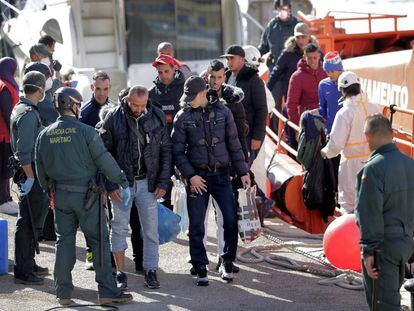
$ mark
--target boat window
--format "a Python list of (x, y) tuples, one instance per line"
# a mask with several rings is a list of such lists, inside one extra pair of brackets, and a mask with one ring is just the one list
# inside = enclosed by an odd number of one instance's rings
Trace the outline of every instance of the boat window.
[(56, 40), (56, 42), (63, 44), (63, 40), (61, 32), (60, 27), (56, 19), (49, 19), (44, 25), (42, 29), (42, 35), (45, 34), (49, 35)]
[(128, 52), (128, 64), (145, 63), (151, 62), (156, 56), (157, 45), (164, 40), (173, 43), (176, 51), (175, 57), (182, 60), (194, 60), (215, 58), (222, 53), (222, 45), (221, 0), (215, 0), (208, 1), (200, 0), (161, 0), (157, 1), (149, 0), (125, 0), (125, 6)]

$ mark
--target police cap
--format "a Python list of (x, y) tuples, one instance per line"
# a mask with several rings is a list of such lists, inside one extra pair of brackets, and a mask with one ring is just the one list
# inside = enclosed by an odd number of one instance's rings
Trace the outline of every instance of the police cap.
[(25, 68), (24, 73), (25, 74), (32, 71), (37, 71), (41, 73), (47, 78), (52, 76), (52, 73), (50, 69), (46, 64), (39, 62), (32, 62), (28, 64), (27, 64)]

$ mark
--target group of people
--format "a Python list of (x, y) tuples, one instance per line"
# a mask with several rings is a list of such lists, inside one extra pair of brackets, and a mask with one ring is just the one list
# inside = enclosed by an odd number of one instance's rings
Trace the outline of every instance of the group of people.
[[(325, 120), (328, 143), (321, 151), (322, 158), (334, 158), (339, 176), (339, 204), (344, 213), (356, 212), (361, 232), (361, 241), (367, 298), (373, 290), (368, 278), (385, 280), (379, 300), (385, 305), (398, 306), (398, 290), (401, 285), (401, 267), (412, 253), (413, 214), (409, 207), (413, 183), (410, 173), (414, 169), (412, 160), (400, 153), (392, 143), (392, 129), (388, 120), (379, 114), (380, 107), (368, 101), (355, 74), (344, 70), (340, 54), (335, 51), (323, 53), (306, 25), (299, 22), (291, 13), (291, 1), (277, 0), (274, 5), (278, 13), (263, 33), (259, 47), (232, 45), (199, 76), (193, 75), (189, 67), (176, 59), (173, 45), (168, 42), (159, 43), (153, 65), (157, 75), (151, 90), (137, 84), (121, 91), (117, 102), (110, 101), (111, 80), (107, 73), (98, 70), (92, 77), (92, 97), (86, 104), (76, 89), (64, 85), (60, 76), (61, 64), (53, 58), (55, 40), (45, 35), (30, 50), (31, 63), (25, 66), (21, 88), (14, 79), (18, 64), (11, 58), (0, 58), (0, 150), (1, 154), (0, 207), (1, 212), (16, 213), (17, 207), (10, 196), (8, 159), (11, 154), (14, 161), (13, 181), (19, 185), (18, 219), (16, 223), (14, 281), (22, 284), (41, 285), (48, 268), (39, 266), (35, 260), (36, 243), (41, 238), (57, 240), (54, 273), (57, 301), (62, 305), (71, 305), (73, 287), (71, 273), (76, 260), (75, 247), (76, 233), (79, 226), (85, 235), (87, 247), (85, 269), (95, 270), (100, 303), (125, 302), (131, 300), (125, 268), (125, 255), (129, 225), (132, 229), (131, 240), (136, 273), (144, 272), (146, 286), (152, 290), (160, 287), (157, 272), (159, 265), (158, 216), (157, 201), (172, 209), (171, 195), (173, 174), (186, 184), (189, 224), (188, 230), (191, 273), (196, 276), (196, 286), (205, 286), (209, 284), (205, 243), (205, 221), (211, 196), (214, 200), (219, 225), (218, 236), (219, 273), (224, 280), (231, 281), (239, 269), (234, 263), (237, 249), (237, 188), (255, 186), (254, 175), (249, 171), (263, 144), (269, 107), (266, 87), (272, 92), (277, 109), (298, 125), (304, 111), (319, 115)], [(258, 75), (259, 61), (266, 53), (270, 76), (266, 85)], [(373, 251), (378, 248), (385, 250), (381, 260), (382, 267), (394, 274), (378, 273), (374, 266)], [(110, 210), (109, 226), (102, 226), (102, 204)], [(287, 141), (293, 147), (297, 147), (297, 135), (287, 128)], [(258, 199), (269, 206), (274, 203), (258, 188)], [(406, 176), (404, 180), (393, 180), (390, 164), (396, 164), (397, 177)]]

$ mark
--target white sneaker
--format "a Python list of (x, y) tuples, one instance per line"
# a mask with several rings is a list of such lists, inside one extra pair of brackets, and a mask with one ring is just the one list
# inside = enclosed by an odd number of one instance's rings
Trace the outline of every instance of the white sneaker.
[(18, 205), (17, 208), (14, 201), (10, 201), (12, 202), (6, 202), (1, 205), (0, 206), (0, 213), (9, 214), (7, 215), (16, 216), (18, 213)]
[(223, 280), (232, 281), (234, 276), (233, 275), (233, 266), (231, 261), (225, 261), (220, 265), (219, 272)]

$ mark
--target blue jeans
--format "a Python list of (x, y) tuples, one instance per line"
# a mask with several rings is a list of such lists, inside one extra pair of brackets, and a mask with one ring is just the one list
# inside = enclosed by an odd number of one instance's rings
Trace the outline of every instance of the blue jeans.
[(194, 193), (187, 189), (187, 203), (189, 218), (189, 230), (190, 252), (192, 265), (196, 268), (202, 265), (206, 265), (209, 263), (205, 248), (203, 241), (205, 230), (204, 222), (210, 194), (215, 199), (223, 215), (224, 239), (224, 247), (222, 257), (224, 261), (229, 260), (234, 261), (236, 257), (238, 237), (237, 220), (237, 211), (235, 201), (232, 190), (232, 186), (228, 172), (219, 172), (213, 173), (199, 172), (199, 175), (206, 180), (207, 190), (202, 195)]
[(113, 218), (111, 222), (111, 230), (110, 235), (112, 252), (117, 252), (125, 250), (127, 247), (126, 239), (128, 234), (129, 229), (130, 213), (132, 206), (132, 199), (134, 200), (138, 211), (143, 236), (143, 268), (146, 270), (157, 270), (158, 268), (159, 255), (158, 250), (159, 245), (158, 228), (158, 217), (157, 202), (154, 193), (148, 192), (148, 182), (146, 178), (142, 180), (136, 180), (132, 188), (130, 188), (132, 198), (127, 207), (121, 202), (112, 201), (113, 207)]

